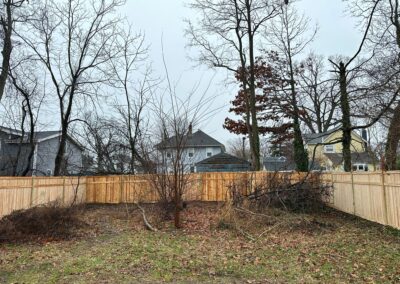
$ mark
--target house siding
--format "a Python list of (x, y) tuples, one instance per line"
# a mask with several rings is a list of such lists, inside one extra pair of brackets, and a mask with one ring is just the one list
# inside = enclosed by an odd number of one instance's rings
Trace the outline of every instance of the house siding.
[[(14, 144), (6, 142), (9, 140), (17, 140), (20, 136), (16, 134), (10, 134), (6, 131), (0, 130), (0, 176), (10, 176), (14, 174), (14, 169), (16, 164), (16, 175), (21, 175), (27, 166), (28, 164), (28, 159), (31, 148), (28, 143), (22, 145), (19, 159), (17, 159), (18, 150), (21, 144), (15, 143)], [(53, 175), (55, 164), (55, 160), (59, 145), (59, 137), (56, 137), (36, 143), (35, 151), (29, 166), (30, 170), (27, 175), (33, 174), (38, 175), (45, 175), (49, 173), (50, 170)], [(82, 168), (82, 150), (68, 138), (66, 151), (67, 167), (68, 174), (77, 174), (81, 172)]]
[(15, 165), (16, 167), (16, 175), (21, 174), (25, 170), (28, 160), (28, 156), (30, 152), (30, 144), (23, 144), (21, 147), (20, 157), (17, 164), (17, 159), (19, 144), (12, 144), (6, 143), (7, 140), (12, 139), (17, 139), (18, 136), (9, 134), (4, 132), (0, 131), (0, 175), (5, 176), (13, 175)]
[[(207, 158), (207, 152), (211, 152), (213, 156), (218, 154), (223, 151), (223, 147), (212, 146), (214, 147), (190, 147), (183, 149), (182, 154), (182, 159), (184, 166), (186, 172), (190, 172), (193, 168), (195, 164)], [(172, 169), (170, 165), (172, 158), (167, 158), (167, 153), (170, 153), (173, 158), (176, 154), (176, 149), (171, 149), (162, 150), (161, 155), (166, 162), (168, 172)], [(193, 157), (189, 157), (189, 153), (193, 153)]]
[[(44, 141), (38, 144), (37, 150), (36, 161), (36, 175), (46, 175), (50, 172), (54, 174), (56, 156), (59, 148), (59, 136), (51, 139)], [(68, 174), (77, 174), (81, 171), (82, 163), (82, 154), (80, 149), (73, 143), (68, 140), (67, 139), (66, 154), (67, 170)]]
[[(330, 170), (337, 171), (342, 171), (343, 167), (342, 165), (334, 167), (330, 161), (325, 155), (325, 151), (324, 149), (325, 145), (320, 145), (316, 146), (315, 144), (307, 144), (307, 150), (309, 154), (310, 159), (313, 159), (314, 150), (315, 148), (315, 159), (320, 165), (325, 167)], [(364, 140), (363, 141), (362, 137), (354, 132), (352, 132), (351, 149), (351, 153), (359, 153), (367, 151)], [(338, 130), (323, 138), (323, 143), (328, 143), (333, 142), (342, 138), (342, 131)], [(341, 142), (336, 142), (338, 143), (333, 144), (333, 153), (342, 153), (343, 147)], [(369, 164), (369, 169), (375, 169), (374, 165)]]

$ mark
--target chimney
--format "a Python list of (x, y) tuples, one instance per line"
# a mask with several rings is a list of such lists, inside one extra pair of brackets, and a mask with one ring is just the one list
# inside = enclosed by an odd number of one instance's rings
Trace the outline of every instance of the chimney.
[(191, 122), (189, 125), (188, 134), (191, 135), (192, 135), (193, 131), (193, 127)]
[(363, 140), (368, 141), (368, 137), (367, 130), (366, 129), (362, 129), (361, 134), (361, 135), (363, 139)]
[(362, 129), (361, 132), (362, 139), (364, 140), (363, 143), (364, 141), (365, 151), (368, 147), (368, 136), (367, 131), (366, 129)]

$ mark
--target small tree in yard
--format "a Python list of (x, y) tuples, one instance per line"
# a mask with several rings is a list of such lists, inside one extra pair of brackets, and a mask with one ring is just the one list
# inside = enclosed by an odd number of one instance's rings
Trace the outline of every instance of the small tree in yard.
[(160, 98), (153, 97), (153, 106), (154, 116), (158, 118), (157, 125), (155, 129), (154, 137), (158, 137), (158, 142), (153, 160), (157, 163), (157, 173), (151, 176), (150, 182), (157, 191), (159, 195), (160, 200), (167, 217), (173, 210), (175, 228), (181, 228), (181, 212), (184, 208), (183, 194), (187, 191), (190, 180), (190, 175), (186, 174), (191, 171), (193, 158), (188, 155), (187, 144), (192, 134), (193, 126), (210, 117), (213, 113), (211, 109), (212, 99), (206, 98), (205, 94), (207, 91), (208, 87), (199, 99), (195, 99), (193, 95), (197, 95), (197, 87), (184, 98), (179, 97), (175, 88), (170, 82), (167, 69), (165, 64), (168, 85), (165, 92), (166, 96)]
[(176, 228), (181, 228), (180, 212), (184, 209), (183, 199), (182, 197), (187, 187), (189, 176), (185, 174), (189, 171), (188, 170), (184, 155), (187, 138), (189, 134), (190, 121), (183, 117), (171, 117), (165, 114), (160, 117), (160, 125), (158, 130), (163, 140), (157, 147), (157, 172), (152, 179), (152, 183), (159, 195), (161, 203), (167, 217), (172, 209), (174, 213), (174, 224)]
[(176, 228), (181, 228), (181, 212), (185, 206), (183, 197), (189, 186), (190, 182), (190, 176), (188, 173), (192, 170), (193, 164), (193, 157), (189, 157), (187, 149), (189, 140), (192, 134), (193, 125), (197, 125), (199, 121), (198, 117), (202, 117), (206, 113), (200, 113), (205, 104), (204, 100), (200, 101), (194, 108), (190, 104), (190, 100), (194, 101), (191, 95), (184, 101), (179, 100), (175, 95), (170, 96), (172, 103), (171, 109), (164, 111), (161, 101), (156, 109), (156, 115), (159, 117), (156, 137), (159, 137), (161, 141), (157, 146), (155, 158), (157, 165), (157, 173), (151, 176), (151, 183), (158, 193), (166, 217), (173, 211), (174, 219), (174, 224)]

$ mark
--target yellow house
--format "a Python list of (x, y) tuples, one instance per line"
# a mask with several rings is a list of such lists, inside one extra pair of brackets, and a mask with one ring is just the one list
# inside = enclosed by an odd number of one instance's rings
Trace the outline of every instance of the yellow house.
[[(342, 133), (339, 127), (323, 133), (318, 133), (308, 134), (304, 136), (305, 143), (311, 160), (314, 158), (314, 165), (318, 168), (329, 171), (343, 171), (343, 166), (342, 145), (341, 141)], [(376, 169), (373, 156), (368, 151), (366, 136), (366, 132), (361, 135), (354, 131), (352, 133), (351, 151), (352, 153), (352, 165), (354, 171), (372, 171)]]

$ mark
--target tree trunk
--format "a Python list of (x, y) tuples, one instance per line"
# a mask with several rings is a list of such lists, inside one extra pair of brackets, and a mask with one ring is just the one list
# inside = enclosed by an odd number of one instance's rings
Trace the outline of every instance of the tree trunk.
[(304, 147), (304, 144), (300, 127), (299, 111), (297, 103), (296, 92), (295, 86), (294, 73), (291, 56), (289, 51), (290, 78), (291, 94), (291, 99), (293, 108), (293, 112), (292, 116), (293, 118), (294, 140), (293, 147), (294, 145), (294, 158), (296, 165), (296, 169), (301, 172), (307, 172), (309, 169), (308, 153)]
[(342, 132), (343, 130), (342, 145), (343, 149), (342, 150), (344, 166), (344, 171), (349, 173), (352, 169), (351, 152), (351, 135), (352, 129), (351, 131), (350, 109), (348, 96), (347, 89), (347, 76), (346, 67), (344, 63), (340, 62), (339, 70), (340, 92), (340, 99), (342, 114)]
[(55, 161), (54, 176), (59, 176), (65, 174), (65, 166), (66, 168), (65, 161), (65, 152), (67, 136), (67, 132), (68, 126), (65, 126), (65, 122), (63, 122), (62, 131), (62, 135), (61, 133), (59, 148), (56, 157)]
[(385, 151), (385, 161), (386, 159), (385, 167), (386, 165), (386, 170), (397, 170), (397, 150), (399, 145), (400, 137), (400, 103), (398, 103), (398, 104), (394, 110), (394, 114), (392, 119), (390, 123)]
[(246, 1), (247, 19), (247, 23), (249, 46), (250, 72), (249, 88), (250, 100), (249, 98), (250, 104), (251, 124), (251, 134), (250, 140), (252, 155), (252, 164), (255, 171), (261, 171), (260, 150), (260, 145), (258, 124), (257, 117), (256, 103), (255, 82), (255, 72), (254, 43), (253, 32), (252, 28), (251, 15), (251, 5), (249, 0)]
[(3, 58), (2, 65), (2, 69), (0, 75), (0, 101), (1, 101), (4, 91), (8, 75), (10, 65), (10, 61), (12, 49), (12, 43), (11, 39), (12, 33), (12, 26), (13, 24), (11, 7), (12, 3), (12, 0), (8, 0), (5, 4), (6, 8), (6, 19), (1, 18), (1, 23), (3, 27), (3, 31), (4, 35), (3, 42), (2, 56)]

